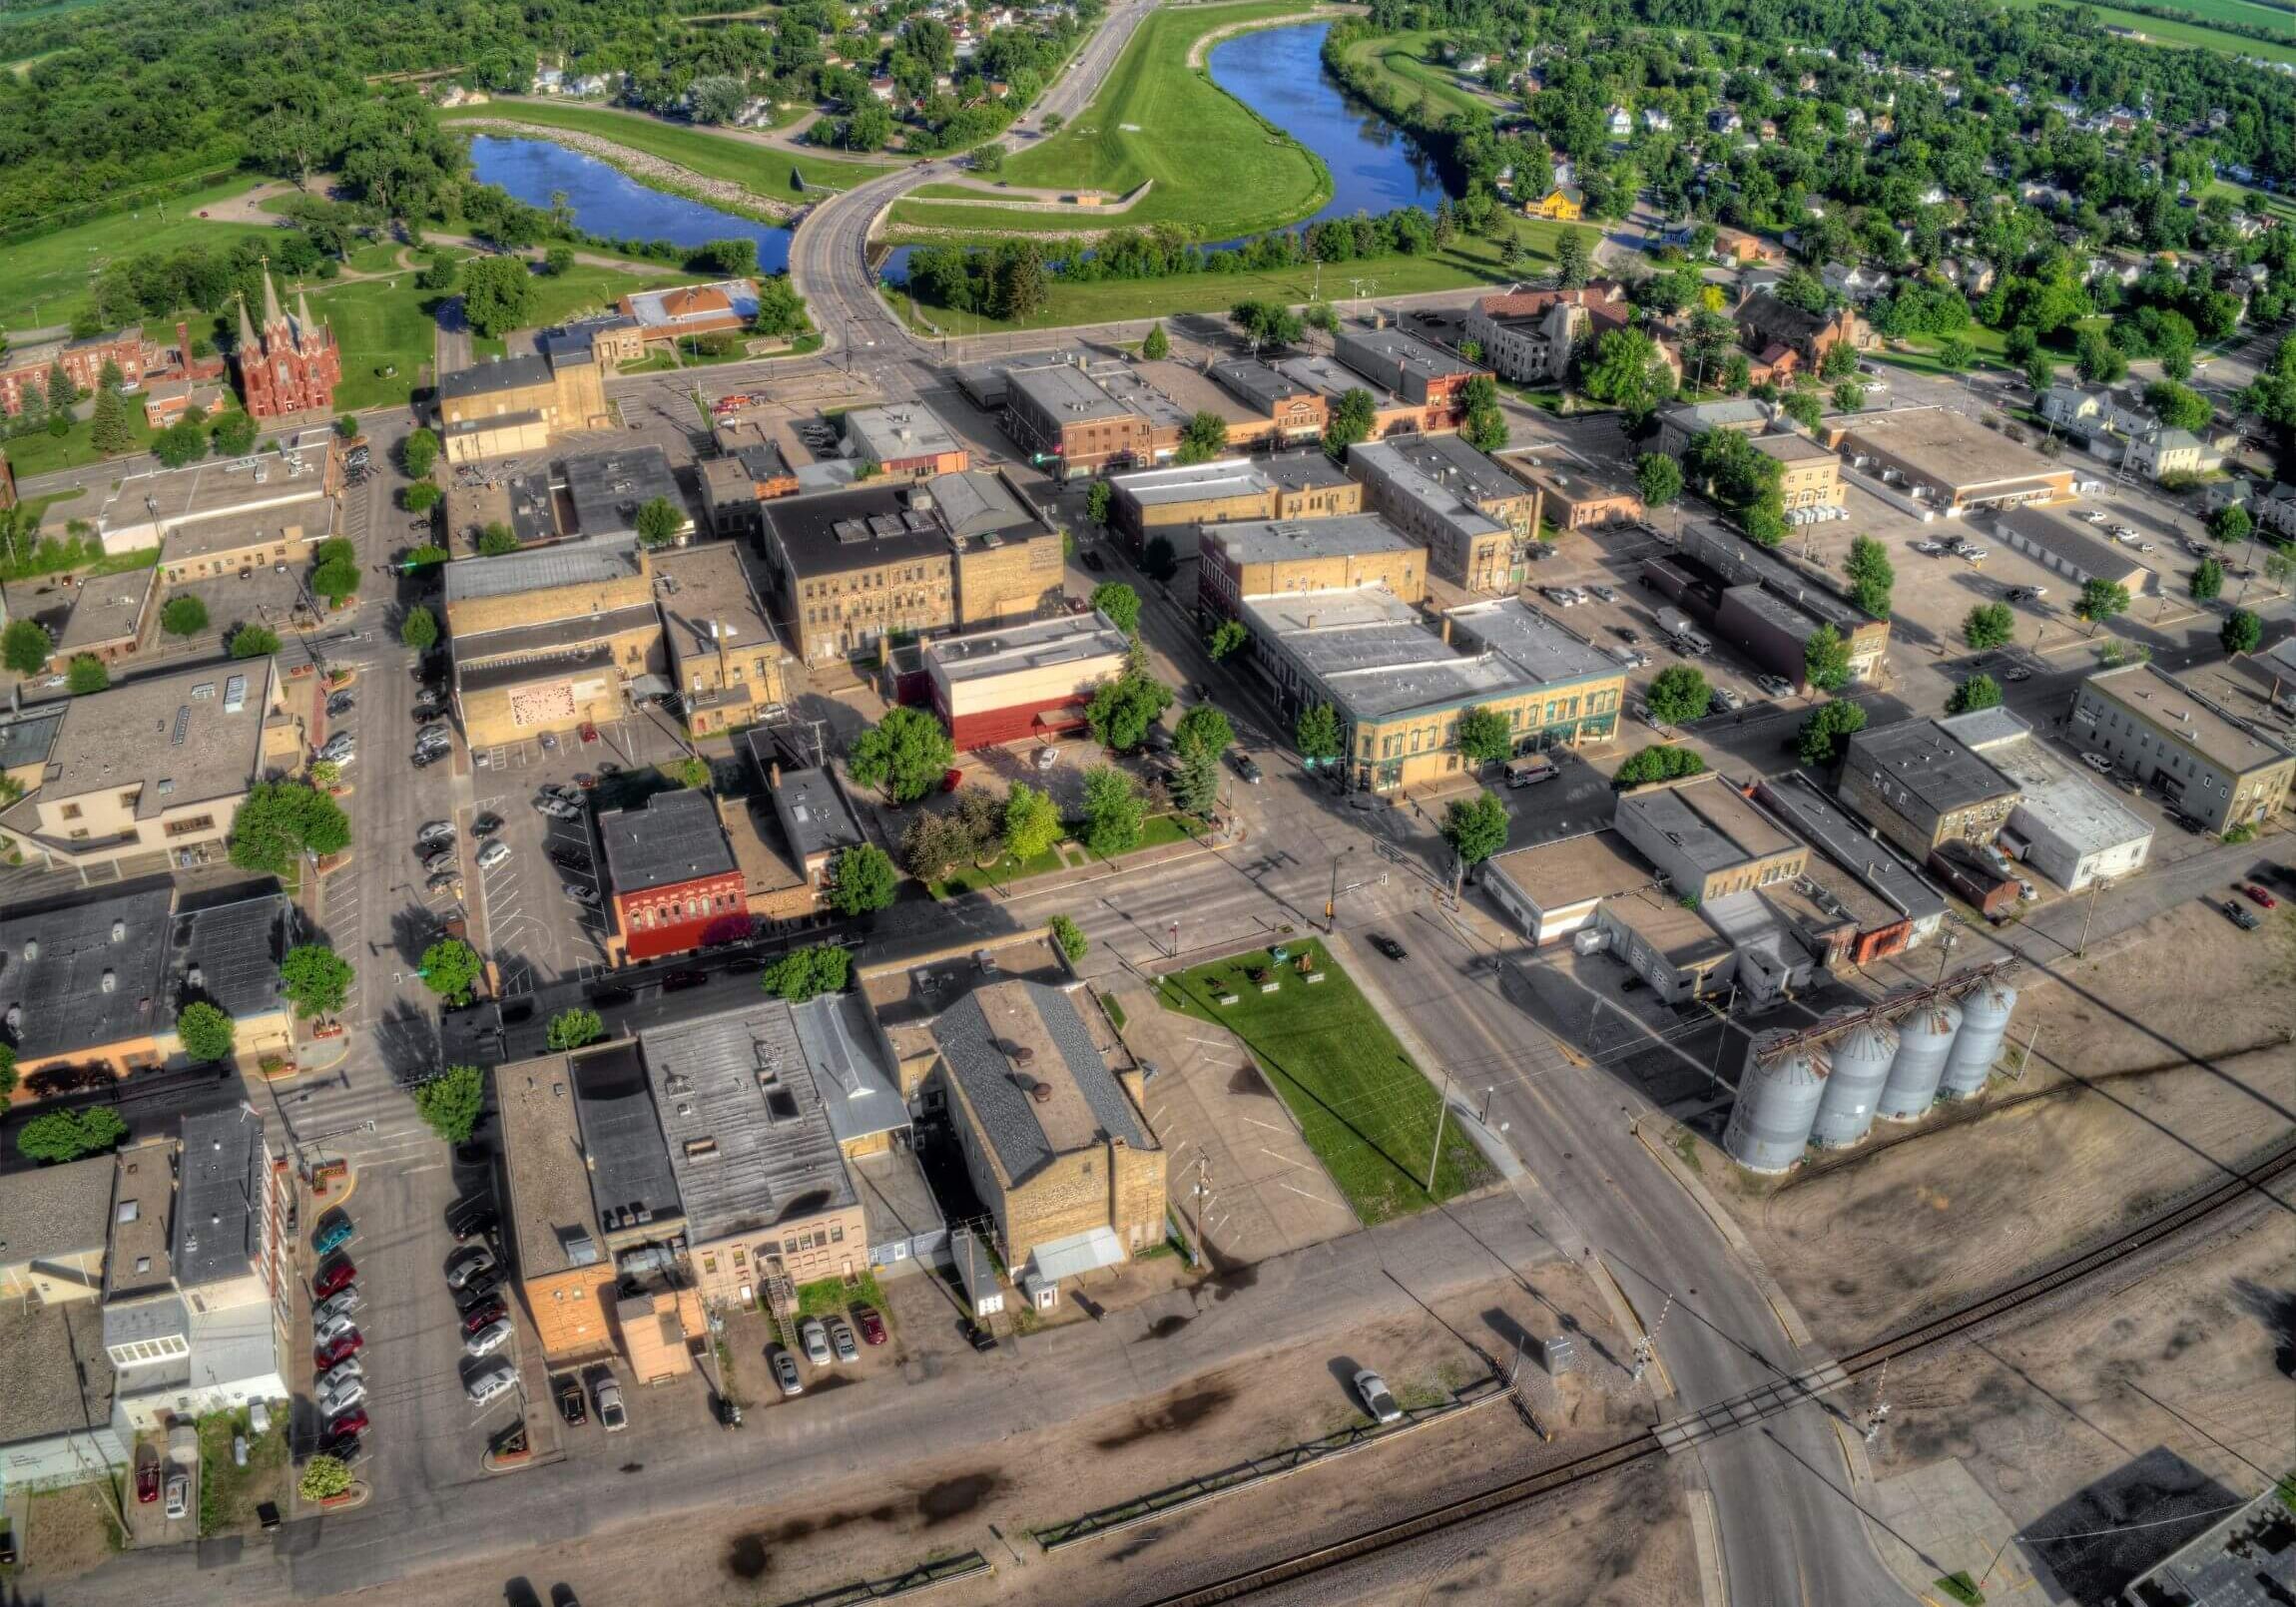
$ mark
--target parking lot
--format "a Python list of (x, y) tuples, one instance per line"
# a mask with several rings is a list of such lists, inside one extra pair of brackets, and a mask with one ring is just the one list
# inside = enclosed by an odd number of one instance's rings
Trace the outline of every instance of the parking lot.
[[(535, 807), (541, 782), (535, 788), (515, 792), (500, 790), (480, 795), (476, 807), (501, 817), (503, 824), (490, 840), (508, 846), (508, 856), (492, 866), (480, 867), (469, 850), (489, 955), (498, 968), (497, 996), (512, 998), (569, 977), (587, 978), (606, 966), (604, 918), (597, 903), (582, 903), (565, 888), (579, 886), (601, 899), (597, 853), (586, 797), (575, 818), (556, 818)], [(571, 862), (563, 867), (552, 859), (553, 851)]]

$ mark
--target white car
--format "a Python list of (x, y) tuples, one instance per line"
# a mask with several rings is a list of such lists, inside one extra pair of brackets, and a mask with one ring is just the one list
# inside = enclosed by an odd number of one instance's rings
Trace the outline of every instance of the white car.
[(341, 1336), (355, 1332), (355, 1327), (349, 1314), (338, 1314), (322, 1318), (319, 1312), (314, 1309), (313, 1318), (313, 1331), (314, 1346), (323, 1348), (327, 1344)]
[(1369, 1368), (1358, 1370), (1354, 1376), (1354, 1384), (1366, 1407), (1377, 1423), (1384, 1424), (1399, 1421), (1405, 1413), (1380, 1374)]
[(502, 1347), (512, 1337), (513, 1325), (506, 1319), (489, 1324), (467, 1339), (466, 1350), (472, 1357), (483, 1357)]
[(347, 1379), (337, 1386), (322, 1383), (314, 1392), (314, 1401), (321, 1416), (330, 1419), (366, 1400), (366, 1390), (362, 1379)]
[(2084, 752), (2081, 756), (2081, 762), (2097, 774), (2109, 774), (2112, 769), (2112, 761), (2103, 754), (2094, 752)]
[(801, 1339), (809, 1361), (818, 1366), (828, 1366), (833, 1358), (825, 1325), (819, 1319), (809, 1319), (801, 1327)]
[(490, 869), (500, 865), (512, 855), (512, 849), (507, 842), (498, 839), (490, 842), (477, 853), (476, 861), (481, 869)]
[(361, 1309), (364, 1301), (354, 1286), (343, 1290), (314, 1306), (312, 1312), (314, 1330), (349, 1316)]
[(2095, 525), (2101, 525), (2108, 522), (2109, 516), (2101, 510), (2092, 509), (2083, 512), (2080, 516), (2085, 521)]
[(169, 1520), (179, 1520), (188, 1516), (190, 1500), (190, 1479), (188, 1474), (179, 1471), (171, 1474), (166, 1481), (166, 1515)]
[(486, 1404), (515, 1387), (518, 1376), (516, 1366), (506, 1358), (497, 1358), (473, 1373), (465, 1381), (466, 1395), (475, 1404)]
[(1968, 563), (1974, 565), (1982, 565), (1990, 555), (1988, 549), (1980, 547), (1964, 547), (1958, 551), (1958, 556)]
[(317, 1376), (316, 1387), (324, 1388), (352, 1381), (363, 1380), (363, 1367), (358, 1357), (354, 1355), (345, 1358)]

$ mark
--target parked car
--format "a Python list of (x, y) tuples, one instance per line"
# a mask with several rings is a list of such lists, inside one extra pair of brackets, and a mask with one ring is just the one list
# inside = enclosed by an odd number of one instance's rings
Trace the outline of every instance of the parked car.
[(351, 733), (341, 732), (332, 736), (315, 751), (319, 760), (339, 763), (349, 759), (355, 747), (355, 741)]
[(589, 854), (581, 848), (561, 843), (551, 843), (545, 850), (548, 858), (561, 868), (588, 871), (592, 865)]
[(579, 805), (582, 801), (582, 790), (568, 783), (544, 785), (540, 790), (543, 796), (556, 798), (567, 804)]
[(538, 811), (552, 818), (563, 819), (575, 819), (580, 817), (582, 812), (578, 805), (554, 797), (537, 799), (534, 805)]
[(190, 1479), (188, 1474), (179, 1471), (169, 1475), (166, 1481), (166, 1517), (172, 1521), (186, 1518), (189, 1514), (190, 1498)]
[(2008, 601), (2013, 603), (2039, 601), (2047, 596), (2047, 588), (2043, 586), (2020, 586), (2009, 589), (2006, 595)]
[(1080, 556), (1080, 560), (1087, 569), (1095, 573), (1105, 572), (1105, 562), (1097, 552), (1090, 550), (1085, 550)]
[(441, 819), (426, 822), (418, 831), (415, 840), (418, 847), (433, 850), (437, 847), (453, 843), (458, 835), (453, 822)]
[[(330, 1432), (321, 1436), (314, 1446), (314, 1454), (328, 1456), (349, 1466), (356, 1464), (363, 1454), (361, 1438), (357, 1432), (341, 1433)], [(364, 1416), (362, 1410), (354, 1414)]]
[(363, 1349), (363, 1339), (354, 1328), (322, 1344), (314, 1353), (314, 1363), (321, 1368), (329, 1368), (358, 1354)]
[(369, 1425), (368, 1413), (361, 1407), (355, 1407), (331, 1417), (324, 1432), (335, 1435), (348, 1434), (354, 1435), (365, 1431)]
[(2099, 774), (2108, 774), (2112, 768), (2112, 761), (2106, 756), (2097, 752), (2083, 752), (2080, 757), (2082, 762), (2086, 767)]
[(476, 861), (480, 868), (485, 869), (495, 868), (511, 857), (512, 849), (508, 842), (498, 839), (489, 842), (478, 853)]
[(1732, 689), (1725, 687), (1716, 687), (1711, 691), (1710, 702), (1715, 708), (1723, 712), (1735, 712), (1743, 709), (1745, 705), (1744, 697)]
[(1233, 764), (1238, 777), (1248, 785), (1260, 785), (1263, 780), (1263, 773), (1260, 767), (1247, 755), (1239, 753), (1233, 757)]
[(496, 1294), (502, 1286), (502, 1275), (498, 1268), (474, 1276), (454, 1297), (458, 1314), (466, 1314), (477, 1309), (486, 1300)]
[(2253, 910), (2234, 900), (2228, 899), (2222, 903), (2223, 911), (2235, 924), (2244, 930), (2254, 930), (2262, 925), (2261, 918)]
[(499, 830), (504, 822), (500, 815), (487, 811), (479, 814), (472, 820), (471, 829), (473, 835), (483, 838), (491, 836), (495, 831)]
[(660, 984), (665, 993), (685, 990), (706, 985), (709, 979), (708, 972), (696, 969), (679, 969), (662, 974)]
[(976, 1352), (987, 1352), (998, 1348), (998, 1341), (994, 1335), (971, 1320), (959, 1318), (958, 1332)]
[(159, 1464), (155, 1461), (141, 1464), (136, 1471), (138, 1503), (147, 1504), (158, 1500), (161, 1489), (161, 1474)]
[(800, 1339), (809, 1361), (818, 1366), (828, 1366), (833, 1358), (826, 1329), (820, 1319), (808, 1319), (800, 1327)]
[(317, 1375), (314, 1387), (322, 1389), (337, 1388), (354, 1381), (364, 1381), (363, 1364), (356, 1357), (344, 1359), (325, 1369)]
[(326, 1299), (349, 1287), (357, 1277), (355, 1266), (347, 1256), (339, 1256), (320, 1266), (313, 1278), (312, 1293), (314, 1299)]
[(460, 861), (458, 853), (450, 850), (433, 853), (425, 858), (422, 867), (427, 874), (434, 875), (458, 870)]
[(322, 1321), (318, 1319), (314, 1308), (313, 1339), (314, 1345), (325, 1345), (342, 1337), (357, 1332), (349, 1315), (336, 1315)]
[(569, 1426), (580, 1426), (588, 1422), (588, 1410), (586, 1397), (580, 1379), (572, 1374), (560, 1375), (554, 1382), (553, 1391), (557, 1407), (563, 1421)]
[(1408, 950), (1405, 945), (1393, 937), (1383, 932), (1367, 933), (1367, 939), (1379, 952), (1392, 961), (1401, 961), (1408, 956)]
[(467, 1353), (474, 1357), (483, 1357), (507, 1344), (513, 1336), (513, 1325), (506, 1320), (497, 1320), (468, 1335), (465, 1345)]
[(508, 1316), (507, 1305), (498, 1293), (488, 1297), (475, 1309), (462, 1318), (462, 1327), (465, 1337), (472, 1337)]
[(2172, 809), (2168, 811), (2170, 817), (2179, 827), (2192, 834), (2200, 834), (2206, 830), (2206, 822), (2198, 816), (2184, 810)]
[(854, 1308), (854, 1318), (864, 1342), (872, 1346), (886, 1342), (887, 1333), (882, 1317), (872, 1308), (865, 1305)]
[(1593, 585), (1586, 589), (1593, 597), (1607, 604), (1614, 604), (1618, 602), (1618, 593), (1612, 588), (1605, 585)]
[(322, 1384), (314, 1392), (314, 1401), (322, 1415), (332, 1416), (362, 1404), (366, 1397), (366, 1387), (362, 1378), (345, 1378), (337, 1384)]
[(360, 1309), (363, 1304), (362, 1298), (356, 1288), (347, 1288), (342, 1291), (315, 1304), (312, 1313), (314, 1327), (351, 1315)]
[(1765, 674), (1755, 678), (1755, 685), (1766, 696), (1774, 699), (1792, 696), (1792, 684), (1782, 677), (1772, 674)]
[(473, 1197), (450, 1208), (446, 1219), (449, 1230), (459, 1244), (464, 1244), (491, 1232), (498, 1223), (498, 1214), (492, 1200), (482, 1197)]
[(605, 1432), (621, 1431), (629, 1426), (621, 1388), (618, 1381), (609, 1373), (597, 1377), (594, 1390), (600, 1425)]
[(1920, 554), (1927, 556), (1939, 556), (1944, 554), (1947, 550), (1943, 544), (1933, 540), (1922, 540), (1913, 543), (1913, 550)]
[(312, 1238), (312, 1251), (322, 1257), (346, 1245), (355, 1233), (355, 1224), (346, 1212), (329, 1212), (321, 1221)]
[(465, 1379), (466, 1394), (473, 1404), (486, 1405), (515, 1387), (518, 1375), (516, 1367), (509, 1359), (497, 1357)]
[(562, 883), (562, 889), (566, 896), (580, 904), (590, 907), (597, 907), (601, 902), (598, 890), (584, 883), (569, 881)]
[(341, 692), (328, 697), (324, 710), (328, 716), (338, 718), (351, 711), (356, 703), (351, 693)]
[(491, 1252), (483, 1246), (469, 1246), (457, 1252), (446, 1273), (446, 1280), (450, 1289), (458, 1291), (465, 1289), (472, 1279), (495, 1270), (497, 1263)]
[(463, 877), (459, 869), (443, 869), (430, 875), (425, 882), (426, 889), (432, 893), (451, 892), (459, 895), (463, 886)]
[(784, 1346), (774, 1345), (769, 1350), (772, 1369), (777, 1384), (785, 1398), (797, 1396), (803, 1392), (803, 1385), (795, 1359)]
[(1612, 627), (1612, 633), (1622, 642), (1630, 646), (1639, 644), (1642, 639), (1638, 631), (1631, 627)]
[(1377, 1423), (1384, 1424), (1401, 1420), (1404, 1411), (1378, 1371), (1366, 1368), (1357, 1370), (1354, 1376), (1354, 1384), (1367, 1410)]
[(828, 1326), (831, 1344), (840, 1362), (851, 1363), (859, 1359), (859, 1350), (851, 1327), (841, 1319), (832, 1319)]
[(2238, 883), (2237, 890), (2261, 908), (2270, 909), (2277, 908), (2278, 898), (2258, 883)]
[(2026, 667), (2019, 665), (2012, 665), (2004, 670), (2002, 677), (2004, 681), (2011, 683), (2023, 682), (2030, 679), (2031, 671)]
[(418, 770), (424, 769), (444, 757), (443, 751), (435, 750), (418, 750), (410, 755), (409, 763), (412, 768)]

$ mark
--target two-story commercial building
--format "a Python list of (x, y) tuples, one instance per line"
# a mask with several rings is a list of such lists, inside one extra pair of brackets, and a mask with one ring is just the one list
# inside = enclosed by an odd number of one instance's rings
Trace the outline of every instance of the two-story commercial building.
[(798, 494), (802, 484), (778, 444), (770, 440), (757, 440), (698, 464), (705, 516), (712, 532), (721, 539), (761, 539), (765, 531), (763, 505), (774, 498)]
[(1238, 521), (1315, 519), (1363, 511), (1363, 487), (1318, 450), (1252, 458), (1223, 458), (1197, 464), (1165, 466), (1111, 476), (1111, 525), (1138, 554), (1158, 536), (1170, 543), (1177, 562), (1198, 556), (1198, 527)]
[(1234, 619), (1244, 599), (1299, 592), (1342, 592), (1366, 586), (1381, 586), (1402, 603), (1418, 603), (1425, 595), (1426, 549), (1378, 514), (1360, 514), (1305, 521), (1248, 521), (1203, 528), (1198, 579), (1198, 607)]
[(496, 557), (461, 559), (445, 567), (445, 621), (453, 662), (453, 690), (464, 733), (473, 748), (515, 742), (611, 721), (626, 712), (641, 689), (668, 687), (662, 622), (655, 601), (651, 555), (633, 539), (567, 542)]
[(1348, 453), (1348, 473), (1363, 484), (1369, 505), (1427, 548), (1429, 572), (1468, 591), (1487, 594), (1514, 593), (1527, 577), (1526, 545), (1536, 538), (1541, 515), (1541, 493), (1453, 433), (1358, 443)]
[(947, 473), (962, 473), (970, 467), (969, 450), (942, 419), (921, 403), (909, 402), (895, 405), (850, 409), (844, 416), (841, 454), (859, 463), (873, 464), (888, 477), (920, 479)]
[(2098, 880), (2112, 881), (2141, 869), (2148, 856), (2154, 829), (2094, 778), (2062, 760), (2034, 736), (2029, 724), (1999, 706), (1941, 720), (1939, 727), (2011, 780), (2019, 794), (1996, 840), (2003, 851), (2033, 866), (2066, 890), (2078, 892)]
[(1351, 325), (1340, 328), (1332, 349), (1338, 361), (1368, 379), (1376, 388), (1396, 394), (1426, 409), (1425, 430), (1455, 428), (1464, 407), (1458, 397), (1467, 380), (1482, 370), (1460, 357), (1401, 329)]
[(697, 790), (653, 794), (642, 804), (599, 812), (596, 822), (606, 873), (604, 890), (611, 899), (612, 924), (608, 933), (608, 951), (616, 960), (643, 961), (749, 937), (752, 929), (743, 877), (711, 797)]
[(1019, 741), (1044, 741), (1086, 729), (1086, 709), (1097, 687), (1126, 673), (1131, 640), (1103, 615), (1092, 612), (942, 638), (925, 644), (921, 663), (930, 683), (933, 706), (959, 750), (973, 751)]
[[(1274, 447), (1312, 444), (1322, 435), (1328, 423), (1330, 397), (1321, 389), (1306, 383), (1259, 359), (1234, 359), (1210, 365), (1206, 375), (1255, 417), (1267, 419), (1264, 438)], [(1241, 444), (1231, 436), (1231, 444)]]
[(1935, 721), (1906, 720), (1853, 735), (1837, 789), (1840, 798), (1894, 842), (1923, 862), (1948, 842), (1973, 846), (1993, 843), (2019, 797), (2016, 784)]
[(655, 593), (672, 675), (690, 731), (698, 737), (767, 718), (787, 702), (795, 664), (783, 648), (753, 584), (749, 563), (738, 544), (721, 540), (654, 555)]
[(2101, 672), (2086, 679), (2076, 691), (2064, 734), (2079, 747), (2105, 756), (2143, 785), (2160, 790), (2174, 805), (2214, 832), (2261, 824), (2284, 808), (2296, 771), (2296, 753), (2164, 671), (2145, 663)]
[(437, 398), (444, 455), (451, 465), (505, 456), (532, 456), (545, 452), (552, 440), (565, 431), (606, 427), (612, 420), (603, 390), (604, 365), (586, 332), (550, 341), (537, 354), (495, 359), (439, 376)]

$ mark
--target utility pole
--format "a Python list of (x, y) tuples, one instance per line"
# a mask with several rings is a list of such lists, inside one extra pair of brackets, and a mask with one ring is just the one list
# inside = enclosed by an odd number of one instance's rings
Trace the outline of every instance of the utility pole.
[(1204, 1221), (1207, 1180), (1208, 1157), (1200, 1153), (1197, 1164), (1197, 1177), (1194, 1190), (1195, 1202), (1195, 1242), (1191, 1252), (1191, 1267), (1199, 1270), (1203, 1263)]
[(2085, 955), (2086, 941), (2095, 910), (2098, 896), (2107, 884), (2106, 878), (2098, 878), (2092, 882), (2090, 898), (2085, 909), (2081, 936), (2076, 951), (2076, 957)]
[(1331, 877), (1326, 909), (1326, 927), (1328, 936), (1336, 930), (1336, 901), (1339, 890), (1339, 870), (1343, 858), (1355, 850), (1352, 844), (1340, 853), (1333, 856), (1331, 867)]
[(1432, 1197), (1435, 1185), (1444, 1121), (1447, 1115), (1447, 1107), (1450, 1084), (1450, 1075), (1446, 1070), (1438, 1113), (1438, 1118), (1435, 1136), (1434, 1150), (1432, 1154), (1426, 1190)]
[(2038, 1023), (2036, 1018), (2014, 1074), (2014, 1080), (2022, 1081), (2032, 1048), (2037, 1039)]

